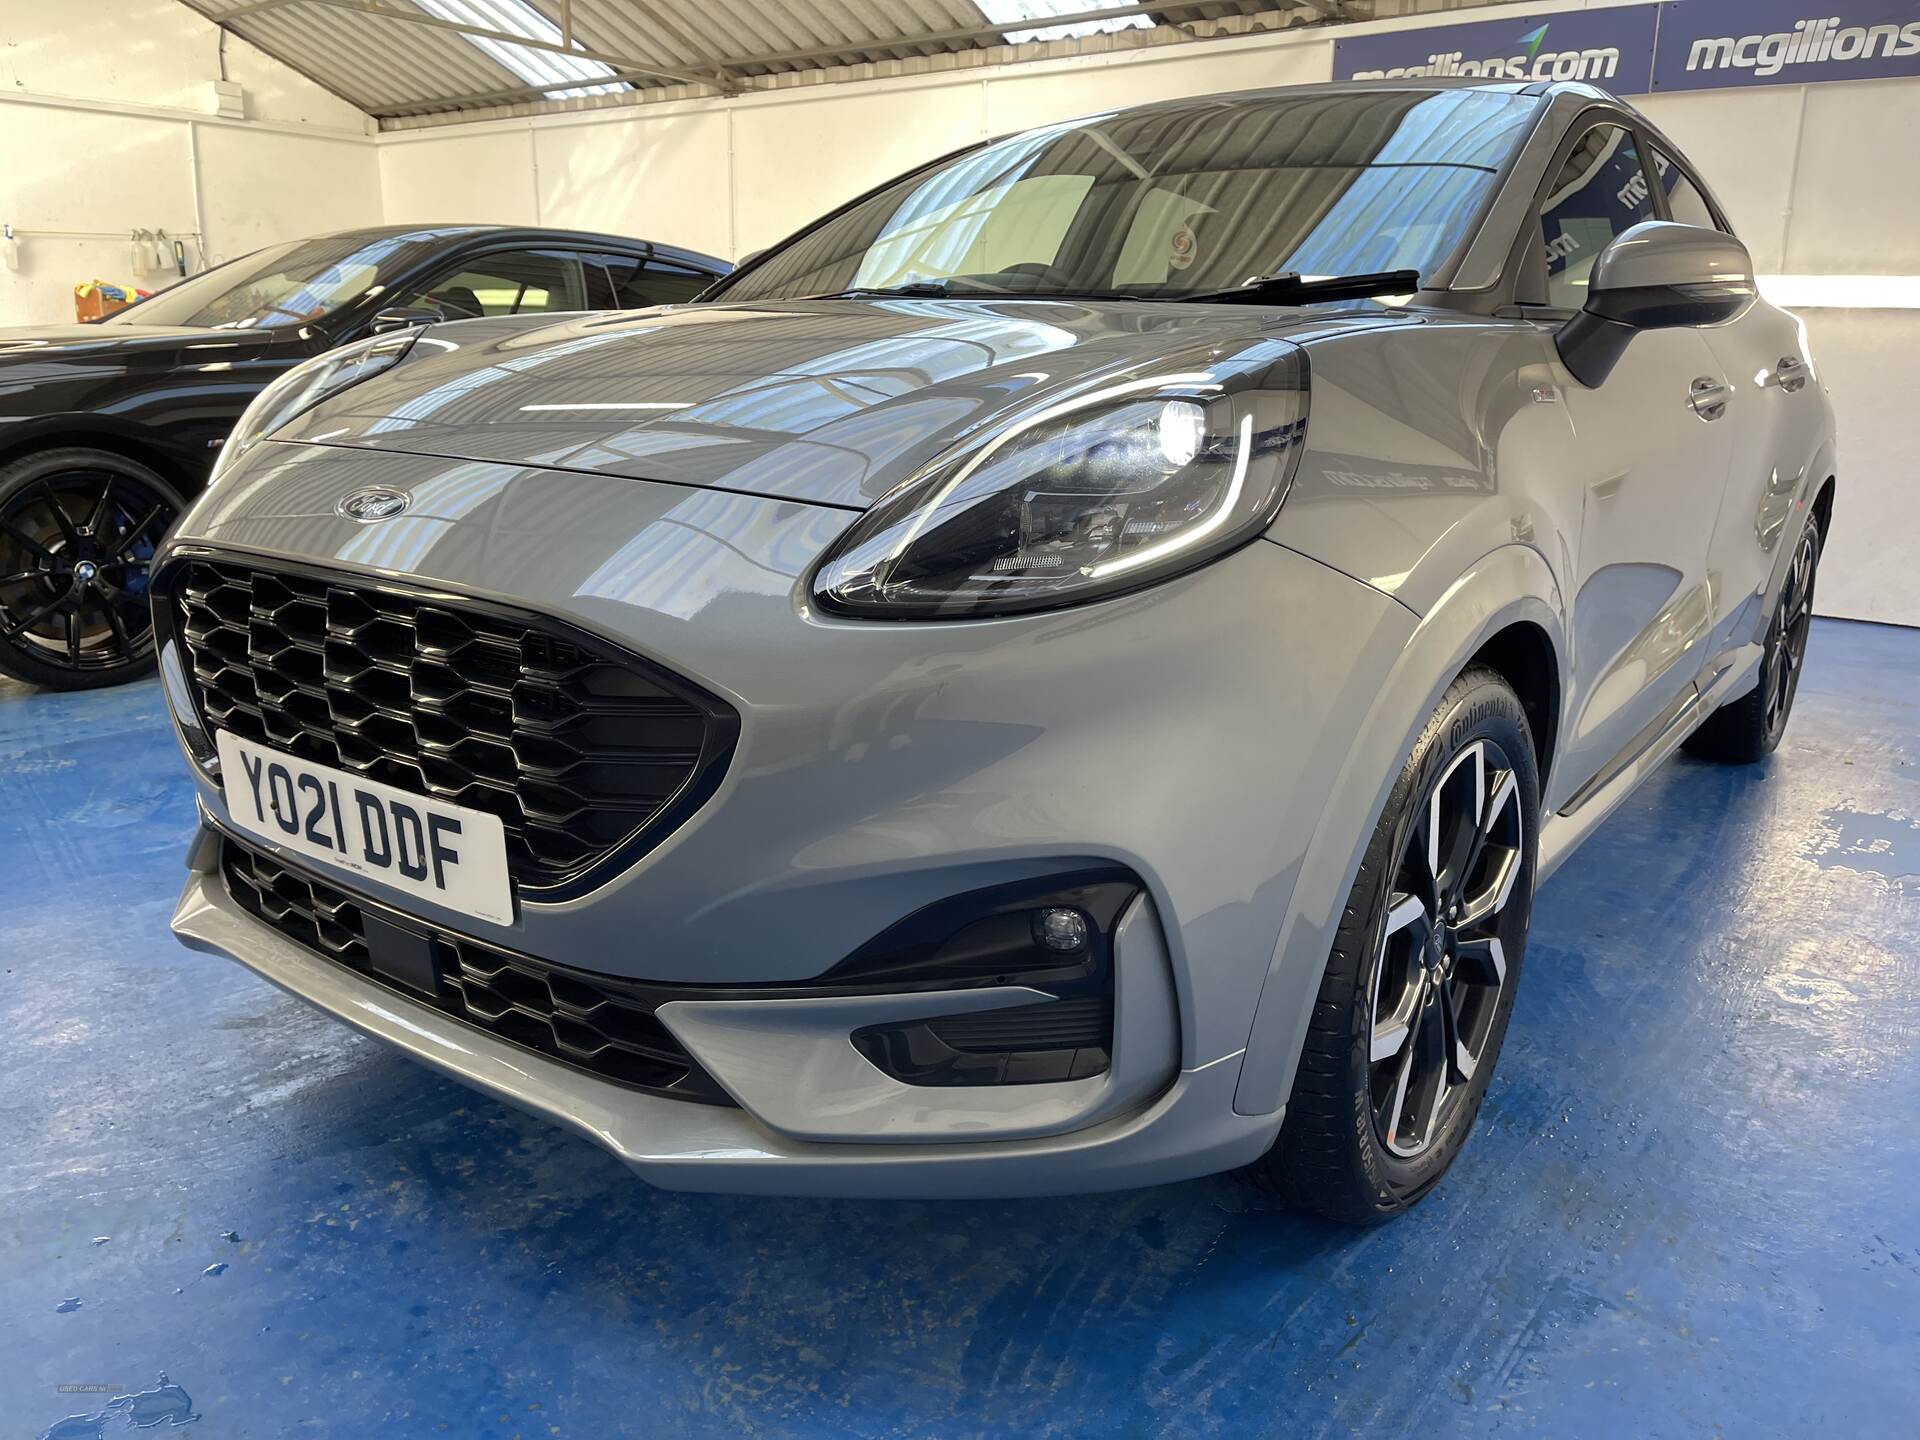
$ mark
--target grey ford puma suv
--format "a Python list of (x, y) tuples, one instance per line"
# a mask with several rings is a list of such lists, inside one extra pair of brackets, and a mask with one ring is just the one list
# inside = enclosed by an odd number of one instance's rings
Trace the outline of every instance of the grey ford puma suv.
[(875, 190), (758, 257), (691, 303), (575, 320), (481, 319), (383, 335), (312, 361), (259, 397), (154, 568), (163, 681), (198, 783), (202, 823), (174, 930), (435, 1067), (592, 1137), (654, 1183), (692, 1189), (877, 1195), (1012, 1195), (1129, 1186), (1237, 1168), (1309, 1208), (1359, 1222), (1402, 1211), (1441, 1176), (1473, 1127), (1515, 1001), (1535, 887), (1676, 746), (1740, 762), (1774, 750), (1794, 699), (1835, 473), (1831, 411), (1798, 322), (1757, 295), (1748, 254), (1679, 150), (1631, 109), (1590, 87), (1411, 83), (1242, 93), (1121, 110), (970, 147)]

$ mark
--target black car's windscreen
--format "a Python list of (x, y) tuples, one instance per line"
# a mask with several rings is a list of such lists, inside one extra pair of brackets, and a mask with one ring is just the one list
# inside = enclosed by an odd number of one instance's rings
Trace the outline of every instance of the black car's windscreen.
[(1117, 293), (1161, 297), (1220, 290), (1284, 270), (1317, 277), (1399, 269), (1431, 273), (1457, 246), (1509, 155), (1522, 142), (1537, 112), (1537, 100), (1512, 94), (1465, 90), (1439, 93), (1403, 91), (1199, 101), (1045, 127), (996, 142), (905, 178), (774, 251), (712, 294), (717, 301), (782, 299), (927, 281), (946, 281), (951, 294)]
[(388, 235), (346, 234), (298, 241), (257, 251), (173, 286), (102, 323), (241, 329), (299, 325), (323, 318), (409, 268), (450, 232), (410, 231)]

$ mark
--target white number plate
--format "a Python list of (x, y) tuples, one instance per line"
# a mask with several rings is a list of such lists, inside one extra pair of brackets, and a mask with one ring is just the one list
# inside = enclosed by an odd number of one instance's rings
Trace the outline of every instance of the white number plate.
[(503, 925), (513, 923), (503, 824), (497, 816), (428, 798), (259, 745), (222, 730), (216, 738), (229, 817), (237, 826), (299, 855), (332, 865), (464, 914)]

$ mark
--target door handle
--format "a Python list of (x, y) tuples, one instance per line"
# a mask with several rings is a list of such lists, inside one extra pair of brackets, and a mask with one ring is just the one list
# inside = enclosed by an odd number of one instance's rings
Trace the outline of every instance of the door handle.
[(1808, 368), (1805, 361), (1796, 356), (1789, 355), (1780, 360), (1766, 383), (1778, 385), (1786, 394), (1799, 394), (1806, 386), (1808, 378)]
[(1703, 421), (1714, 422), (1724, 417), (1734, 392), (1732, 386), (1708, 377), (1701, 377), (1693, 380), (1688, 404)]

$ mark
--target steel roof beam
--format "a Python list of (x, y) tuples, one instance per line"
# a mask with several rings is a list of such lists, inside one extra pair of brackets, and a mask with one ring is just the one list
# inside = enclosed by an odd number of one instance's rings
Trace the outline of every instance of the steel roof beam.
[[(319, 5), (401, 23), (414, 24), (534, 50), (597, 61), (633, 75), (710, 86), (729, 92), (737, 86), (717, 70), (708, 73), (664, 67), (645, 60), (580, 45), (568, 45), (446, 19), (419, 11), (404, 11), (369, 0), (252, 0), (248, 3), (217, 18), (223, 27), (241, 18), (294, 3)], [(580, 86), (612, 82), (615, 77), (599, 77), (578, 81)], [(577, 88), (569, 83), (538, 87), (538, 94), (557, 89)]]
[[(775, 64), (804, 64), (846, 55), (890, 51), (930, 44), (979, 44), (983, 42), (1005, 43), (1003, 34), (1010, 29), (1044, 28), (1052, 24), (1070, 24), (1131, 17), (1190, 16), (1219, 7), (1221, 0), (1182, 0), (1181, 4), (1152, 0), (1147, 3), (1114, 4), (1058, 16), (1039, 17), (1014, 24), (985, 26), (898, 36), (754, 56), (724, 57), (718, 63), (732, 70)], [(1346, 0), (1278, 0), (1273, 9), (1304, 10), (1326, 19), (1327, 7), (1342, 4)], [(913, 58), (904, 54), (889, 58)]]
[[(717, 58), (712, 69), (665, 76), (659, 69), (616, 66), (616, 72), (597, 83), (631, 82), (671, 77), (732, 92), (746, 83), (735, 71), (773, 65), (804, 65), (850, 55), (883, 54), (892, 59), (911, 59), (914, 47), (930, 44), (976, 43), (1001, 37), (1007, 26), (991, 26), (851, 41), (840, 46)], [(395, 102), (370, 111), (377, 119), (450, 112), (462, 108), (526, 102), (546, 98), (554, 86), (523, 86), (468, 94)], [(1161, 0), (1157, 3), (1118, 4), (1061, 18), (1074, 21), (1144, 15), (1188, 16), (1218, 7), (1220, 0)], [(1352, 0), (1280, 0), (1276, 8), (1308, 12), (1323, 20), (1349, 19)], [(316, 3), (361, 8), (368, 0), (255, 0), (258, 5)], [(613, 64), (616, 58), (596, 51), (570, 51)]]

